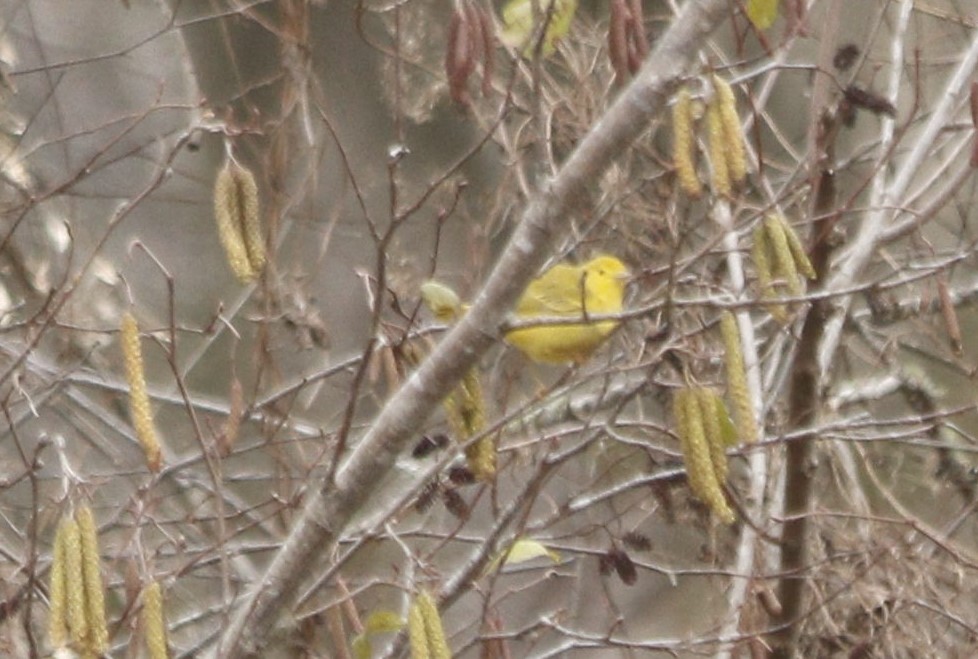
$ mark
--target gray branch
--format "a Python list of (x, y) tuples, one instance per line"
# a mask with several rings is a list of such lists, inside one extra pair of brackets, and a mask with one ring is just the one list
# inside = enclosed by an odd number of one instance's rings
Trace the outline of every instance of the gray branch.
[(238, 657), (257, 652), (264, 643), (279, 611), (288, 610), (315, 556), (329, 555), (352, 517), (365, 507), (381, 481), (433, 410), (461, 377), (498, 338), (499, 323), (542, 264), (564, 229), (564, 218), (591, 202), (582, 195), (666, 107), (667, 100), (682, 77), (692, 66), (706, 38), (729, 12), (729, 0), (688, 0), (669, 29), (663, 34), (638, 75), (574, 151), (559, 172), (530, 203), (503, 254), (470, 310), (433, 353), (391, 398), (337, 472), (335, 483), (323, 479), (308, 493), (304, 509), (263, 578), (237, 603), (215, 653), (220, 657)]

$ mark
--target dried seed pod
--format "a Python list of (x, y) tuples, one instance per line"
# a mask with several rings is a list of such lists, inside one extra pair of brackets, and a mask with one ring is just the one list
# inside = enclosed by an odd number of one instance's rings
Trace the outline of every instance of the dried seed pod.
[(49, 595), (50, 603), (48, 625), (48, 637), (50, 646), (57, 650), (66, 646), (69, 639), (67, 612), (67, 539), (66, 526), (67, 517), (63, 517), (58, 525), (55, 536), (50, 574), (50, 582)]
[(622, 82), (627, 80), (629, 72), (628, 59), (627, 26), (629, 19), (629, 12), (625, 0), (612, 0), (610, 4), (610, 10), (608, 34), (608, 48), (610, 61), (615, 74), (616, 82)]
[(122, 316), (120, 328), (120, 343), (124, 360), (126, 378), (129, 386), (129, 396), (131, 421), (143, 450), (148, 468), (154, 472), (158, 472), (161, 466), (161, 449), (153, 422), (151, 407), (147, 389), (138, 326), (134, 317), (129, 311)]
[(164, 614), (162, 592), (159, 582), (153, 580), (145, 588), (143, 592), (143, 605), (141, 613), (141, 620), (148, 655), (150, 659), (167, 659), (169, 655), (167, 643), (166, 622)]
[[(759, 224), (754, 230), (752, 235), (753, 239), (751, 254), (757, 276), (760, 293), (762, 298), (770, 298), (775, 296), (774, 281), (774, 274), (772, 270), (769, 241), (763, 224)], [(767, 307), (769, 312), (776, 321), (782, 324), (788, 323), (788, 316), (785, 306), (781, 304), (772, 304)]]
[(768, 244), (774, 257), (774, 276), (783, 281), (792, 295), (797, 297), (803, 295), (804, 291), (800, 283), (798, 269), (786, 235), (784, 225), (776, 214), (765, 217), (764, 225)]
[(732, 184), (728, 166), (727, 151), (728, 146), (720, 109), (717, 102), (712, 102), (708, 105), (706, 113), (711, 171), (711, 184), (714, 194), (721, 197), (730, 197), (732, 193)]
[(757, 441), (758, 433), (753, 406), (747, 382), (747, 375), (740, 335), (736, 320), (733, 314), (729, 312), (724, 312), (721, 317), (721, 330), (724, 346), (724, 357), (727, 381), (727, 387), (730, 398), (733, 402), (738, 434), (741, 442), (750, 443)]
[(727, 456), (725, 451), (726, 447), (723, 436), (722, 425), (717, 412), (716, 401), (720, 398), (715, 392), (707, 388), (699, 388), (695, 390), (700, 415), (703, 421), (704, 429), (710, 453), (710, 458), (716, 480), (721, 484), (726, 482), (728, 470)]
[(491, 91), (494, 74), (495, 38), (495, 30), (489, 13), (481, 6), (476, 7), (478, 23), (478, 27), (481, 32), (482, 40), (484, 45), (482, 81), (481, 90), (483, 96), (487, 96)]
[(710, 450), (696, 392), (691, 389), (685, 389), (676, 393), (674, 407), (678, 427), (685, 431), (680, 436), (688, 480), (695, 495), (706, 503), (721, 521), (730, 524), (736, 519), (728, 504), (713, 467)]
[(88, 620), (86, 614), (84, 570), (80, 531), (77, 522), (72, 518), (68, 517), (62, 522), (65, 526), (65, 566), (67, 601), (67, 619), (71, 642), (76, 648), (84, 648), (89, 634)]
[(718, 106), (725, 147), (724, 153), (730, 178), (733, 183), (740, 184), (746, 179), (747, 165), (742, 126), (737, 112), (735, 95), (730, 85), (718, 76), (713, 75), (713, 83), (715, 95), (714, 103)]
[[(634, 50), (640, 60), (644, 60), (648, 55), (650, 50), (645, 30), (643, 9), (641, 0), (630, 0), (629, 5), (631, 16), (632, 36), (631, 43), (634, 44)], [(633, 75), (638, 70), (632, 70)]]
[(85, 504), (77, 509), (75, 515), (80, 535), (85, 594), (86, 617), (88, 628), (88, 640), (87, 650), (98, 655), (104, 654), (108, 648), (108, 631), (106, 619), (104, 589), (101, 576), (101, 560), (98, 544), (97, 529), (91, 509)]
[(695, 198), (700, 196), (702, 192), (702, 186), (696, 171), (696, 146), (693, 128), (692, 99), (688, 90), (684, 87), (677, 93), (672, 112), (673, 126), (673, 161), (680, 187), (688, 196)]
[(225, 457), (230, 454), (240, 434), (240, 428), (245, 406), (243, 388), (237, 377), (232, 377), (229, 392), (229, 408), (228, 415), (221, 433), (218, 439), (218, 445), (221, 456)]
[(242, 196), (242, 190), (239, 179), (235, 176), (235, 168), (228, 162), (218, 173), (215, 183), (214, 196), (214, 211), (220, 240), (224, 248), (228, 263), (238, 280), (243, 283), (248, 283), (254, 280), (258, 274), (252, 263), (245, 237), (243, 209), (245, 200)]
[(774, 618), (780, 617), (783, 612), (783, 608), (777, 596), (770, 587), (761, 584), (756, 592), (758, 599), (768, 615)]
[(414, 603), (420, 610), (424, 625), (431, 659), (451, 659), (451, 652), (447, 643), (439, 611), (433, 597), (426, 591), (420, 591)]
[[(446, 76), (448, 81), (449, 91), (452, 100), (463, 107), (470, 105), (466, 86), (469, 77), (475, 69), (476, 54), (473, 42), (474, 35), (464, 10), (460, 7), (455, 7), (450, 20), (445, 63)], [(481, 35), (481, 27), (477, 34)]]
[(813, 266), (799, 237), (791, 225), (787, 222), (783, 216), (779, 214), (772, 215), (781, 225), (793, 259), (798, 269), (804, 276), (810, 280), (814, 280), (818, 277)]
[(936, 281), (942, 316), (952, 352), (957, 356), (961, 356), (963, 352), (962, 336), (959, 322), (955, 307), (950, 293), (946, 276), (942, 271), (937, 276)]

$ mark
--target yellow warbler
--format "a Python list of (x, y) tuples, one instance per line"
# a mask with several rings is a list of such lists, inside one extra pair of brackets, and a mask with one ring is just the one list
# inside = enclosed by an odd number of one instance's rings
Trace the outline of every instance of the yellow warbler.
[[(581, 265), (557, 264), (530, 283), (517, 303), (514, 314), (520, 320), (550, 317), (582, 317), (621, 312), (629, 270), (617, 257), (601, 255)], [(585, 360), (619, 324), (615, 320), (593, 321), (588, 320), (579, 324), (541, 326), (510, 331), (505, 339), (535, 361), (555, 364)]]

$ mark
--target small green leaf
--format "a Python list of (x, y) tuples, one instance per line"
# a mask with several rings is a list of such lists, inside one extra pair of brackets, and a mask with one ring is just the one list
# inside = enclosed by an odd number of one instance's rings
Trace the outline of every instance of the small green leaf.
[(729, 447), (735, 446), (739, 443), (737, 431), (724, 401), (718, 396), (714, 397), (715, 412), (719, 420), (722, 442), (724, 446)]
[(541, 51), (543, 57), (549, 57), (554, 53), (556, 41), (569, 32), (577, 7), (577, 0), (510, 0), (502, 10), (503, 30), (500, 36), (502, 42), (508, 46), (521, 49), (523, 56), (529, 58), (534, 55), (537, 35), (533, 19), (533, 3), (537, 1), (540, 20), (548, 20), (543, 40)]
[(758, 30), (765, 30), (773, 24), (778, 14), (779, 0), (748, 0), (746, 10), (748, 18)]
[(365, 634), (371, 634), (393, 632), (399, 631), (404, 627), (405, 623), (399, 614), (388, 610), (378, 610), (371, 613), (367, 618), (365, 622)]
[(517, 539), (509, 549), (498, 554), (488, 566), (486, 572), (489, 573), (494, 571), (502, 564), (509, 564), (520, 563), (540, 557), (545, 556), (556, 562), (560, 561), (560, 556), (558, 552), (549, 549), (539, 542), (534, 540), (526, 539)]
[(356, 659), (371, 659), (372, 653), (372, 648), (366, 632), (354, 638), (351, 644), (351, 648)]

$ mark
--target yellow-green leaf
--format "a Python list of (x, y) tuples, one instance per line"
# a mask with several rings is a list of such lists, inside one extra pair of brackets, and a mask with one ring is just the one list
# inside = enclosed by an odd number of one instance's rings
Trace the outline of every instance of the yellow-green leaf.
[(534, 2), (538, 3), (538, 15), (542, 21), (546, 21), (546, 27), (541, 46), (542, 57), (549, 57), (555, 50), (556, 41), (569, 32), (577, 6), (577, 0), (510, 0), (502, 10), (503, 30), (500, 36), (502, 42), (508, 46), (520, 49), (524, 57), (533, 57), (539, 35), (534, 22)]
[(738, 434), (725, 403), (718, 395), (715, 399), (716, 413), (719, 419), (723, 446), (732, 447), (738, 445)]
[(405, 623), (401, 616), (393, 611), (385, 610), (378, 610), (370, 613), (364, 624), (366, 634), (371, 634), (393, 632), (399, 631), (403, 628)]
[(779, 0), (748, 0), (746, 10), (748, 18), (758, 30), (765, 30), (773, 24), (778, 14)]
[(351, 648), (356, 659), (371, 659), (372, 653), (372, 648), (368, 638), (366, 632), (354, 638), (351, 644)]
[(421, 298), (438, 321), (445, 322), (452, 322), (458, 319), (462, 311), (462, 303), (456, 292), (448, 286), (435, 280), (429, 280), (420, 287)]
[(499, 553), (488, 566), (486, 572), (489, 573), (494, 571), (502, 564), (510, 564), (519, 563), (545, 556), (555, 563), (561, 559), (558, 552), (549, 549), (538, 541), (520, 538), (516, 540), (509, 549)]

